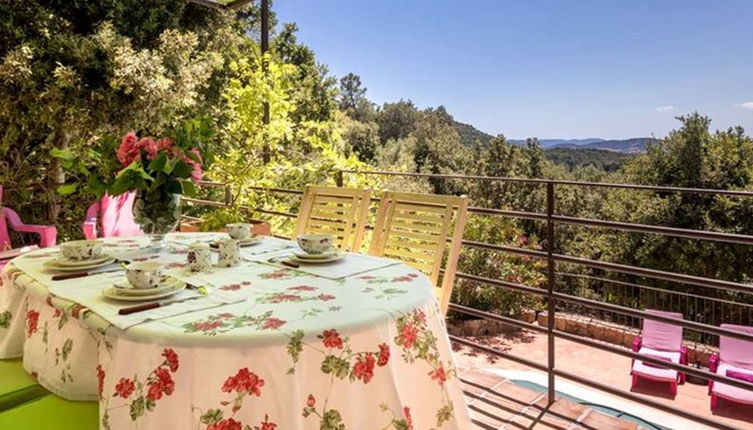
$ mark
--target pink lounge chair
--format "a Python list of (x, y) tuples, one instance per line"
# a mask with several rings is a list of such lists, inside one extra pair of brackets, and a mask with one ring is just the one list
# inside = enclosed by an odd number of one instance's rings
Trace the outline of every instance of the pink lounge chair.
[(99, 202), (93, 204), (88, 208), (85, 220), (82, 225), (83, 232), (87, 240), (93, 240), (99, 237), (114, 237), (121, 236), (142, 235), (143, 233), (135, 222), (133, 216), (132, 210), (135, 196), (134, 192), (128, 192), (115, 197), (107, 195), (104, 195)]
[[(633, 340), (632, 350), (640, 354), (649, 355), (657, 358), (661, 357), (677, 364), (687, 364), (687, 347), (682, 346), (682, 340), (683, 330), (682, 326), (657, 321), (649, 319), (644, 319), (642, 333)], [(637, 386), (639, 378), (662, 382), (670, 382), (671, 394), (676, 395), (678, 382), (683, 384), (685, 380), (685, 374), (676, 370), (665, 368), (638, 360), (634, 360), (631, 371), (633, 388)], [(683, 320), (683, 314), (654, 310), (645, 310), (649, 314)]]
[[(738, 339), (727, 336), (720, 336), (719, 354), (711, 355), (709, 366), (711, 372), (722, 375), (727, 376), (727, 371), (731, 370), (742, 374), (753, 375), (753, 341)], [(732, 402), (748, 405), (753, 405), (753, 391), (748, 390), (709, 380), (709, 393), (711, 397), (711, 411), (716, 410), (719, 398)], [(727, 324), (722, 324), (720, 328), (745, 333), (753, 335), (753, 327)]]
[[(3, 186), (0, 184), (0, 211), (2, 211), (0, 218), (0, 251), (12, 250), (12, 246), (8, 230), (8, 227), (17, 232), (31, 233), (38, 234), (40, 238), (39, 243), (39, 247), (50, 247), (56, 245), (57, 229), (53, 226), (48, 226), (25, 224), (14, 210), (2, 206)], [(0, 260), (0, 269), (4, 266), (8, 259)]]

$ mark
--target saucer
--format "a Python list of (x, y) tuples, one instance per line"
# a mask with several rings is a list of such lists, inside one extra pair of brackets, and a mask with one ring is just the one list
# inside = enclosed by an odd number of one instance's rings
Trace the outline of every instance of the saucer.
[(293, 255), (299, 259), (308, 260), (322, 260), (329, 259), (337, 255), (340, 251), (336, 250), (332, 250), (319, 254), (311, 254), (304, 251), (298, 250), (294, 250)]
[[(334, 262), (340, 260), (346, 256), (348, 252), (342, 251), (335, 251), (337, 252), (325, 254), (327, 256), (320, 258), (319, 257), (313, 258), (303, 257), (299, 256), (299, 253), (295, 253), (290, 256), (290, 260), (297, 263), (304, 264), (317, 264)], [(312, 254), (307, 254), (308, 257)]]
[(181, 282), (179, 279), (172, 277), (167, 277), (163, 283), (159, 286), (154, 288), (142, 289), (135, 288), (126, 280), (119, 281), (113, 285), (117, 290), (120, 295), (137, 296), (148, 296), (158, 294), (169, 291), (175, 287), (175, 285)]
[[(237, 239), (240, 247), (244, 247), (254, 245), (262, 241), (263, 237), (264, 236), (258, 235), (256, 235), (249, 238), (243, 239)], [(217, 241), (212, 241), (210, 245), (213, 249), (218, 247), (218, 245)]]
[[(177, 280), (164, 290), (158, 292), (156, 288), (145, 290), (150, 294), (136, 295), (131, 295), (131, 290), (119, 288), (114, 285), (107, 287), (102, 290), (102, 294), (105, 298), (121, 301), (143, 301), (159, 299), (170, 296), (179, 292), (186, 288), (186, 284), (184, 282)], [(164, 287), (159, 287), (157, 288), (161, 289)]]
[(67, 272), (74, 272), (85, 271), (101, 267), (112, 263), (116, 261), (115, 259), (109, 256), (104, 256), (96, 259), (79, 261), (69, 260), (63, 257), (58, 257), (43, 263), (43, 266), (48, 269)]

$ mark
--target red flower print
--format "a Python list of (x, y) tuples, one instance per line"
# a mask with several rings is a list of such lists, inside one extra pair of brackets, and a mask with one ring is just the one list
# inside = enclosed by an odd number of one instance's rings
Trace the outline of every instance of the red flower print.
[(279, 318), (270, 317), (265, 320), (262, 325), (263, 330), (264, 329), (277, 329), (286, 323), (286, 321), (278, 319)]
[(356, 363), (353, 368), (353, 373), (357, 379), (362, 380), (366, 384), (372, 380), (375, 363), (374, 357), (372, 353), (365, 353), (367, 354), (362, 354), (357, 357)]
[(447, 375), (445, 370), (443, 366), (441, 364), (440, 367), (430, 372), (431, 379), (438, 381), (438, 382), (441, 386), (445, 383), (447, 379)]
[(175, 389), (175, 384), (168, 370), (162, 367), (155, 369), (155, 377), (150, 380), (148, 384), (148, 388), (147, 399), (153, 401), (159, 400), (163, 394), (167, 395), (171, 395)]
[(121, 378), (115, 387), (115, 392), (114, 397), (120, 396), (125, 399), (131, 395), (135, 389), (135, 383), (131, 379), (125, 378)]
[(55, 309), (53, 317), (58, 318), (62, 315), (62, 311), (59, 309)]
[(408, 428), (408, 430), (412, 430), (413, 428), (412, 418), (411, 416), (410, 409), (409, 407), (405, 407), (403, 408), (403, 412)]
[(301, 291), (314, 291), (318, 289), (319, 288), (311, 286), (303, 285), (299, 285), (301, 286), (296, 286), (287, 288), (288, 290)]
[(311, 394), (310, 393), (307, 399), (306, 404), (309, 407), (314, 407), (316, 403), (315, 397)]
[(38, 311), (32, 309), (27, 311), (26, 317), (27, 327), (27, 337), (28, 337), (37, 332), (38, 326), (38, 321), (40, 315)]
[(291, 294), (279, 293), (275, 295), (270, 298), (271, 303), (277, 303), (295, 301), (299, 301), (301, 300), (301, 296), (296, 294)]
[(264, 380), (260, 378), (254, 373), (249, 371), (248, 368), (243, 368), (238, 371), (236, 375), (228, 378), (222, 386), (222, 391), (227, 392), (231, 392), (235, 391), (239, 393), (244, 392), (258, 396), (262, 395), (260, 389), (265, 384)]
[(79, 320), (81, 312), (86, 309), (85, 307), (79, 304), (75, 304), (71, 307), (70, 311), (71, 315), (75, 318)]
[(276, 430), (277, 426), (275, 423), (269, 422), (268, 416), (266, 415), (265, 414), (265, 419), (261, 424), (260, 430)]
[(231, 418), (227, 418), (210, 425), (207, 428), (207, 430), (242, 430), (242, 426), (241, 422), (239, 422)]
[(320, 337), (323, 341), (324, 346), (328, 348), (336, 348), (343, 349), (343, 341), (336, 329), (332, 329), (330, 330), (325, 330)]
[(377, 363), (377, 365), (381, 367), (384, 366), (388, 363), (390, 355), (390, 351), (389, 346), (385, 343), (383, 343), (379, 345), (379, 357)]
[(96, 372), (97, 370), (98, 388), (98, 394), (101, 399), (103, 391), (104, 385), (105, 373), (101, 365), (97, 365)]
[(234, 317), (235, 315), (231, 313), (229, 313), (225, 312), (227, 313), (222, 313), (217, 315), (217, 318), (221, 318), (224, 319)]
[(334, 300), (336, 297), (334, 295), (326, 294), (320, 294), (320, 295), (316, 297), (321, 301), (325, 301)]
[(424, 324), (426, 323), (426, 315), (424, 311), (420, 309), (415, 312), (415, 314), (416, 316), (421, 323)]
[(220, 287), (221, 290), (228, 291), (237, 291), (241, 289), (241, 285), (239, 284), (230, 284)]
[(413, 344), (416, 340), (418, 335), (418, 330), (414, 327), (408, 323), (404, 323), (402, 327), (401, 334), (402, 339), (404, 348), (408, 349), (412, 348)]
[(245, 286), (249, 286), (253, 284), (249, 281), (244, 281), (240, 283), (242, 284), (241, 285)]
[(211, 331), (223, 325), (224, 324), (220, 321), (214, 320), (216, 321), (211, 321), (199, 322), (195, 323), (194, 326), (195, 330), (202, 331)]
[(165, 357), (167, 363), (169, 367), (171, 372), (176, 372), (179, 367), (179, 359), (177, 353), (175, 353), (173, 349), (168, 348), (164, 350), (162, 356)]

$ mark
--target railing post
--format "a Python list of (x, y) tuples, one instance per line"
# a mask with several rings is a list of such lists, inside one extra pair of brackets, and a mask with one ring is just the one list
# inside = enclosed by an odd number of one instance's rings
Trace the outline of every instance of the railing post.
[(553, 295), (556, 281), (555, 276), (555, 261), (553, 257), (555, 235), (553, 214), (555, 205), (554, 182), (547, 182), (546, 190), (547, 196), (547, 266), (547, 342), (547, 355), (548, 361), (547, 365), (548, 375), (548, 405), (555, 403), (555, 376), (554, 372), (555, 366), (555, 338), (554, 334), (555, 322), (555, 299)]
[(344, 183), (344, 178), (343, 171), (338, 169), (335, 173), (335, 178), (336, 186), (339, 187), (343, 187)]
[(224, 190), (224, 194), (225, 205), (229, 207), (232, 205), (232, 193), (231, 188), (229, 185), (225, 185)]

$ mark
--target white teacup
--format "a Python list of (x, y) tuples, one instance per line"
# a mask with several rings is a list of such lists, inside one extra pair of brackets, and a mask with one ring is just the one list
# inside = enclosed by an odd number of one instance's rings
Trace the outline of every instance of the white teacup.
[(156, 288), (164, 281), (165, 277), (163, 273), (163, 264), (156, 262), (138, 262), (129, 264), (125, 269), (128, 282), (136, 289), (143, 289)]
[(103, 245), (102, 241), (90, 240), (75, 240), (77, 241), (72, 241), (61, 243), (59, 247), (61, 252), (64, 257), (70, 260), (81, 260), (94, 259), (100, 257), (102, 253)]
[(247, 239), (251, 237), (251, 224), (247, 223), (232, 223), (226, 225), (227, 232), (231, 238), (240, 240)]
[(333, 236), (329, 234), (304, 234), (297, 236), (297, 242), (301, 249), (310, 254), (321, 254), (327, 252), (333, 246)]

